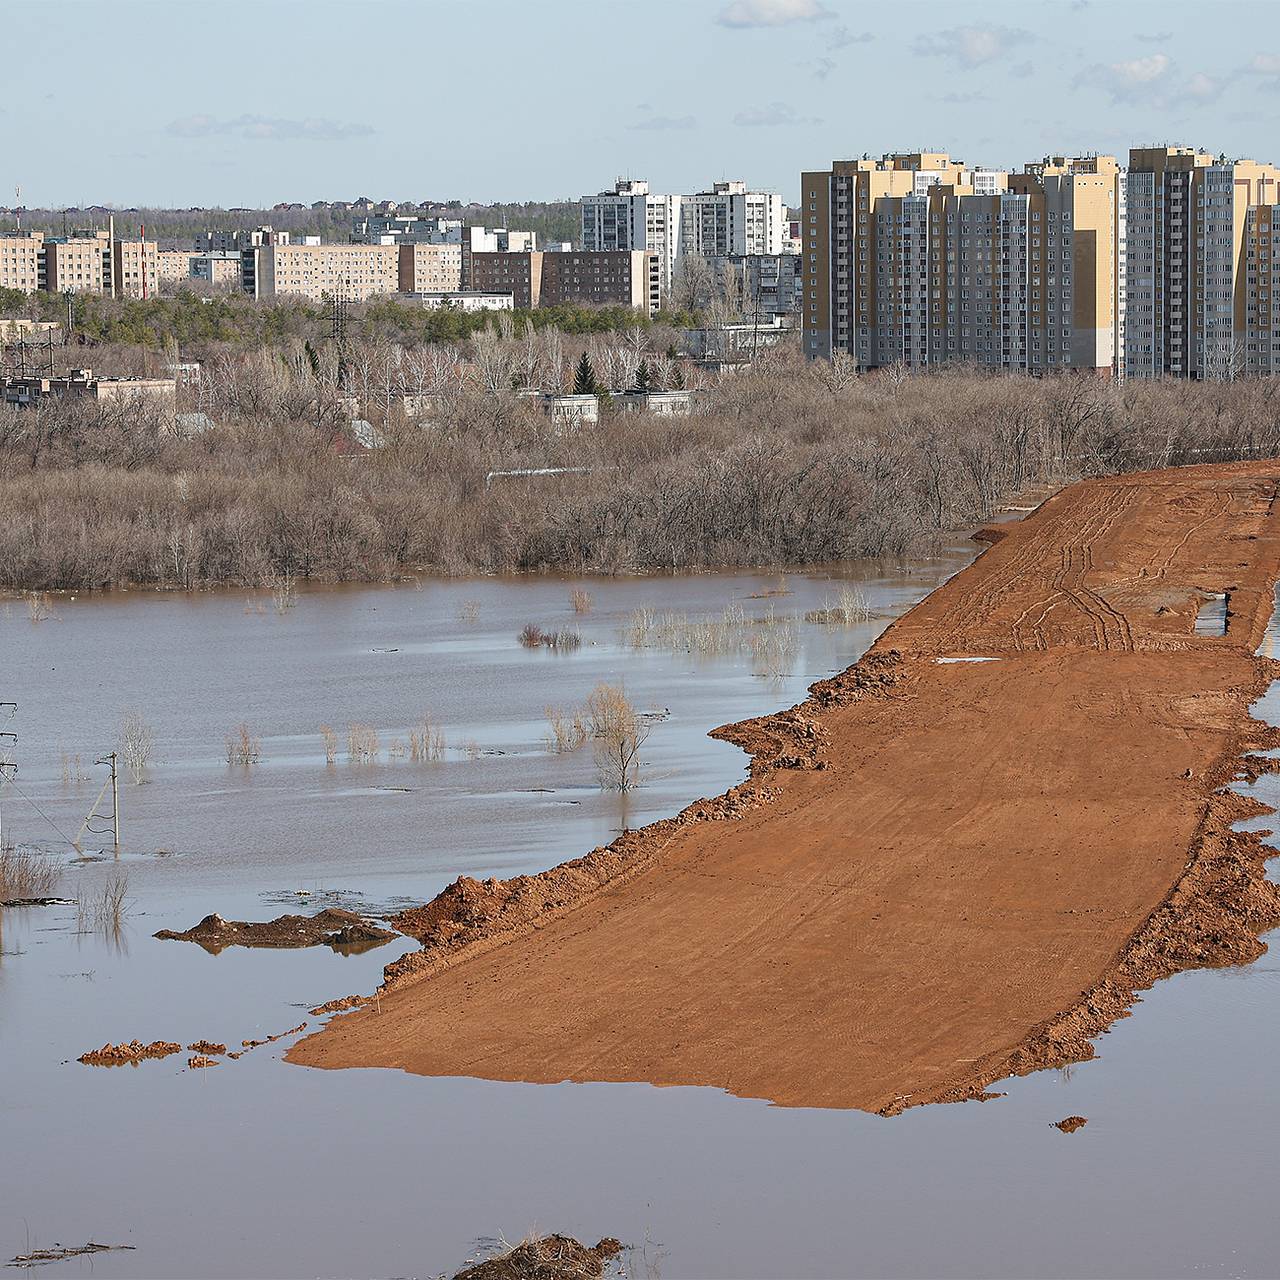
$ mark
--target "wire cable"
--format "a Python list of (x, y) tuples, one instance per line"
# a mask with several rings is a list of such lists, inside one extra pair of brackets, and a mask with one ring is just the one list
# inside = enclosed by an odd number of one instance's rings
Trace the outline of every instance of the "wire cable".
[(0, 786), (8, 785), (20, 796), (24, 799), (48, 822), (64, 841), (67, 845), (73, 848), (77, 847), (76, 842), (70, 839), (47, 812), (30, 796), (11, 778), (7, 778)]

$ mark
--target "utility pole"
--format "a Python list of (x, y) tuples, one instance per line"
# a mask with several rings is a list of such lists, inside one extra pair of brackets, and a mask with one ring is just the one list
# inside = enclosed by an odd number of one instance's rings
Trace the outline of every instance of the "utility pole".
[[(7, 752), (0, 754), (0, 794), (2, 794), (4, 783), (11, 777), (16, 775), (18, 766), (15, 760), (9, 758)], [(0, 732), (0, 741), (7, 742), (15, 748), (18, 740), (16, 732)], [(0, 704), (0, 709), (7, 709), (11, 718), (16, 713), (17, 704), (12, 702), (4, 702)], [(0, 815), (0, 851), (4, 849), (2, 817)]]
[(110, 776), (99, 793), (74, 842), (75, 848), (80, 849), (80, 839), (86, 829), (98, 834), (106, 834), (89, 825), (95, 818), (102, 819), (108, 816), (97, 812), (98, 807), (109, 786), (112, 794), (112, 810), (110, 816), (112, 824), (114, 851), (118, 858), (120, 850), (120, 838), (117, 753), (114, 751), (94, 761), (95, 765), (109, 765)]

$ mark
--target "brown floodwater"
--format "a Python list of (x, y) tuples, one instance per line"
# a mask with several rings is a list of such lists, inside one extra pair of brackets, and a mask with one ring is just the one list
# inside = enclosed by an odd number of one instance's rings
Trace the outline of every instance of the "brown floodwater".
[[(783, 1109), (705, 1089), (612, 1085), (537, 1086), (370, 1071), (316, 1072), (280, 1062), (287, 1039), (206, 1071), (186, 1070), (186, 1055), (107, 1071), (74, 1060), (105, 1041), (210, 1039), (234, 1044), (294, 1027), (319, 1001), (372, 987), (404, 941), (358, 956), (231, 949), (218, 955), (150, 936), (214, 912), (251, 920), (335, 903), (379, 912), (428, 897), (458, 874), (505, 875), (540, 869), (740, 780), (746, 758), (706, 730), (800, 700), (807, 685), (856, 659), (885, 623), (836, 626), (778, 620), (819, 608), (850, 578), (882, 616), (902, 612), (973, 554), (960, 544), (930, 562), (850, 564), (831, 574), (725, 574), (590, 582), (490, 580), (309, 591), (282, 615), (261, 594), (133, 595), (57, 601), (55, 618), (32, 625), (21, 602), (0, 607), (0, 639), (21, 772), (1, 794), (6, 834), (44, 847), (64, 868), (59, 893), (90, 892), (123, 866), (131, 910), (118, 934), (93, 929), (71, 906), (0, 911), (0, 1255), (89, 1240), (133, 1244), (137, 1251), (64, 1262), (49, 1272), (114, 1276), (425, 1276), (455, 1268), (479, 1239), (540, 1229), (620, 1238), (645, 1252), (633, 1273), (679, 1276), (1089, 1276), (1274, 1275), (1280, 1236), (1272, 1203), (1280, 978), (1270, 955), (1244, 969), (1184, 974), (1160, 985), (1101, 1041), (1098, 1061), (1010, 1082), (997, 1102), (917, 1109), (890, 1120), (860, 1113)], [(545, 707), (576, 705), (601, 679), (620, 681), (653, 722), (640, 789), (624, 801), (598, 790), (587, 753), (547, 753)], [(628, 645), (622, 635), (638, 608), (703, 618), (736, 606), (795, 641), (755, 656), (748, 645), (707, 655)], [(112, 747), (131, 709), (155, 727), (155, 751), (145, 784), (122, 780), (123, 851), (118, 865), (101, 835), (86, 836), (87, 859), (68, 848), (104, 778), (92, 761)], [(522, 649), (515, 636), (525, 623), (579, 628), (582, 648), (563, 653)], [(407, 737), (425, 715), (445, 734), (442, 760), (413, 762)], [(224, 742), (243, 721), (262, 742), (261, 764), (229, 767)], [(381, 749), (373, 764), (347, 760), (347, 725), (372, 725)], [(568, 591), (579, 584), (593, 592), (593, 612), (574, 616)], [(1263, 777), (1252, 791), (1280, 804), (1280, 780)], [(1051, 1124), (1074, 1113), (1090, 1123), (1068, 1137)], [(338, 733), (337, 759), (326, 763), (321, 725)], [(1280, 719), (1275, 690), (1256, 713)]]

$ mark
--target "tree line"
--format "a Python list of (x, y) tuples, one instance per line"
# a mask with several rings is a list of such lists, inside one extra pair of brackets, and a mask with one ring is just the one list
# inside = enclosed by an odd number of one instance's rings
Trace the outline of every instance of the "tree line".
[[(407, 573), (625, 572), (789, 565), (917, 553), (951, 531), (974, 526), (1023, 489), (1093, 475), (1280, 453), (1280, 382), (1109, 382), (1078, 374), (1036, 379), (958, 369), (916, 376), (898, 368), (863, 377), (842, 361), (807, 363), (792, 346), (767, 351), (747, 370), (712, 381), (671, 355), (658, 328), (583, 337), (508, 323), (460, 343), (404, 346), (389, 340), (352, 344), (339, 382), (334, 350), (298, 339), (274, 349), (224, 351), (207, 362), (198, 385), (182, 392), (208, 428), (186, 436), (145, 404), (48, 403), (35, 410), (0, 409), (0, 586), (19, 589), (91, 589), (135, 584), (184, 588), (271, 583), (284, 574), (327, 581), (384, 579)], [(605, 407), (598, 425), (567, 424), (546, 418), (527, 390), (577, 382), (584, 354), (598, 387), (620, 389), (681, 369), (698, 393), (693, 417), (670, 419)], [(380, 447), (362, 449), (352, 436), (352, 414), (370, 414)]]

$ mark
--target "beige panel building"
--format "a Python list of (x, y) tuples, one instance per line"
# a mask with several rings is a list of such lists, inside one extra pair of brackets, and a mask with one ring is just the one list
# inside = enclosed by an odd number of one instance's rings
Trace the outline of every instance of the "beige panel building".
[(399, 291), (403, 293), (454, 293), (462, 289), (463, 261), (463, 247), (461, 243), (412, 242), (399, 244)]
[(189, 272), (190, 278), (227, 289), (243, 287), (243, 258), (240, 252), (214, 252), (193, 254), (189, 261)]
[(157, 277), (161, 283), (175, 283), (190, 278), (193, 254), (188, 251), (176, 250), (160, 250), (157, 254)]
[(159, 291), (159, 250), (155, 241), (143, 240), (116, 240), (112, 247), (113, 274), (112, 281), (114, 296), (135, 299), (156, 297)]
[(34, 292), (40, 285), (43, 239), (40, 233), (28, 235), (0, 235), (0, 288), (18, 290), (28, 293)]
[(1123, 193), (1120, 168), (1113, 157), (1050, 157), (1018, 174), (971, 168), (943, 153), (915, 152), (834, 164), (832, 170), (802, 175), (803, 347), (811, 358), (846, 351), (863, 370), (901, 363), (918, 369), (956, 362), (1037, 372), (1079, 367), (1109, 373), (1116, 369), (1123, 294), (1114, 256), (1123, 236)]
[(112, 264), (110, 242), (105, 232), (92, 237), (56, 238), (46, 239), (44, 243), (44, 267), (40, 286), (53, 293), (102, 293), (109, 289)]
[(338, 244), (330, 245), (272, 244), (252, 250), (256, 255), (256, 294), (261, 297), (298, 296), (314, 301), (340, 296), (352, 301), (363, 301), (376, 296), (397, 293), (399, 285), (399, 245)]

